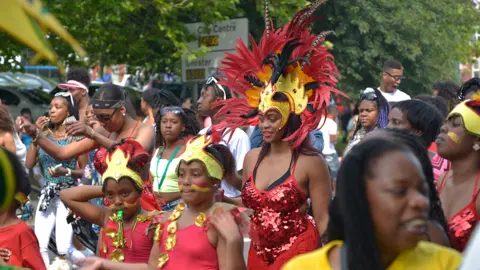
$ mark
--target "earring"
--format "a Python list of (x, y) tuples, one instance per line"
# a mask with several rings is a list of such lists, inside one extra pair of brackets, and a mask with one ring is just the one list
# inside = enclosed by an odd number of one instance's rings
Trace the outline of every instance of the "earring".
[(473, 148), (475, 151), (479, 151), (480, 149), (480, 145), (478, 144), (474, 144)]
[(123, 116), (126, 116), (125, 112), (124, 114), (123, 112)]

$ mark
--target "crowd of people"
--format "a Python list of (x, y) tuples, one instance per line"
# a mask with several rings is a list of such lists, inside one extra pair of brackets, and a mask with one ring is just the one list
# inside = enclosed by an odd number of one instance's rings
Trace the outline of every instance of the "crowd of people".
[[(90, 79), (87, 69), (71, 68), (61, 89), (52, 99), (49, 112), (34, 121), (27, 109), (14, 121), (5, 105), (0, 106), (0, 264), (30, 269), (278, 269), (391, 269), (457, 269), (480, 216), (479, 182), (480, 170), (480, 79), (474, 78), (458, 87), (450, 83), (435, 83), (431, 95), (412, 97), (398, 89), (404, 77), (402, 63), (388, 59), (383, 66), (379, 87), (365, 89), (351, 106), (345, 93), (336, 89), (338, 71), (332, 56), (322, 44), (326, 34), (313, 35), (309, 26), (317, 4), (305, 6), (285, 27), (275, 29), (266, 13), (266, 29), (260, 41), (249, 48), (240, 40), (235, 54), (227, 54), (220, 69), (222, 76), (210, 78), (203, 83), (196, 109), (191, 110), (191, 100), (181, 101), (166, 89), (149, 89), (143, 92), (140, 108), (134, 108), (121, 87), (106, 83), (90, 98), (88, 91)], [(43, 182), (32, 228), (17, 217), (16, 210), (27, 202), (31, 191), (29, 172), (40, 167)], [(345, 150), (336, 146), (343, 138), (347, 143)], [(141, 111), (145, 118), (139, 121), (135, 111)]]

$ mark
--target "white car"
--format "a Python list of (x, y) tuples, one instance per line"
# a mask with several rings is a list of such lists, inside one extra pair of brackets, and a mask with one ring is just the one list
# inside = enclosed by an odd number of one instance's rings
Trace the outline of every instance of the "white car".
[(0, 97), (1, 103), (8, 106), (13, 117), (15, 118), (20, 115), (21, 110), (24, 108), (28, 108), (32, 113), (33, 120), (40, 116), (49, 111), (49, 108), (51, 99), (50, 95), (46, 94), (41, 90), (29, 90), (11, 86), (0, 86)]

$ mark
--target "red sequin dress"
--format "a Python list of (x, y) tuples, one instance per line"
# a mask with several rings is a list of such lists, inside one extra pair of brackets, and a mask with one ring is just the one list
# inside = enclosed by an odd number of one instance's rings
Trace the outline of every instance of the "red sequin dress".
[(317, 249), (319, 245), (320, 236), (312, 218), (306, 214), (300, 213), (299, 209), (305, 204), (308, 198), (298, 185), (294, 176), (295, 162), (283, 177), (276, 181), (264, 191), (258, 190), (255, 185), (254, 179), (257, 168), (261, 160), (259, 160), (252, 174), (244, 186), (241, 195), (243, 202), (246, 206), (254, 211), (251, 217), (251, 227), (250, 231), (251, 243), (248, 260), (248, 269), (256, 270), (265, 269), (280, 269), (289, 260), (295, 256), (304, 253)]
[[(472, 200), (466, 206), (453, 216), (447, 222), (449, 229), (450, 240), (452, 247), (459, 251), (463, 251), (469, 241), (470, 237), (474, 230), (477, 223), (480, 219), (476, 211), (476, 198), (480, 192), (477, 188), (478, 183), (480, 176), (480, 172), (479, 172), (475, 181), (474, 188), (472, 195)], [(447, 173), (438, 187), (439, 194), (442, 191), (447, 180)]]
[(438, 182), (440, 175), (441, 175), (447, 172), (451, 169), (451, 166), (450, 161), (441, 157), (440, 157), (437, 152), (434, 157), (431, 159), (431, 163), (433, 168), (434, 179), (434, 183), (437, 188), (437, 192), (438, 190)]

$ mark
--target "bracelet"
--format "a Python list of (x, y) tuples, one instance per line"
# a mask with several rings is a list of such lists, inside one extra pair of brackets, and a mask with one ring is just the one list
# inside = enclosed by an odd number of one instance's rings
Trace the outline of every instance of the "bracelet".
[(39, 132), (38, 129), (37, 129), (35, 134), (32, 139), (32, 144), (33, 142), (34, 146), (37, 146), (37, 141), (39, 136)]
[(71, 169), (67, 168), (67, 172), (65, 176), (67, 177), (71, 177), (72, 176), (72, 172)]

